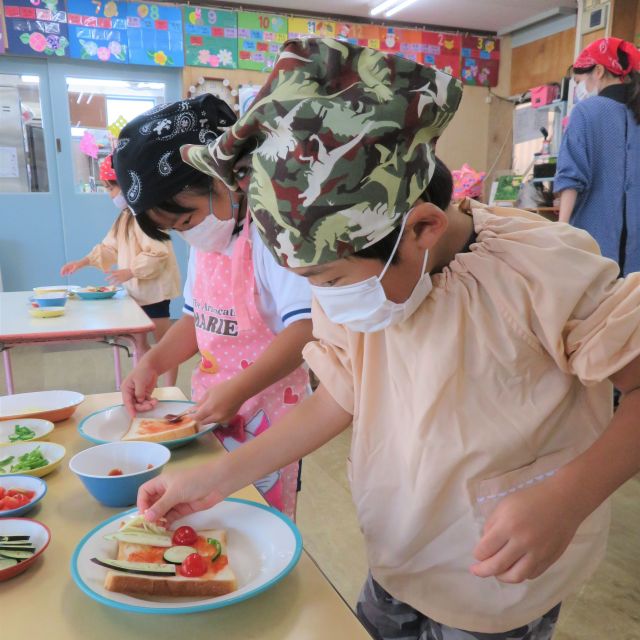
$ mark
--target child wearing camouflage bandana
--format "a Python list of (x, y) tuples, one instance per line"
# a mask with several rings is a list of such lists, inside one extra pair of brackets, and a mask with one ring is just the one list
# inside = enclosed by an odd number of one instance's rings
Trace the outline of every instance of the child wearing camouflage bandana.
[[(315, 393), (258, 439), (221, 460), (178, 474), (164, 474), (141, 487), (137, 504), (151, 522), (164, 515), (169, 519), (211, 506), (258, 476), (311, 452), (354, 423), (348, 474), (371, 570), (357, 611), (374, 638), (544, 640), (551, 638), (560, 603), (590, 576), (605, 553), (611, 492), (640, 470), (637, 417), (640, 412), (640, 274), (619, 279), (616, 264), (600, 256), (595, 242), (584, 232), (513, 209), (490, 208), (470, 201), (450, 207), (450, 174), (435, 161), (432, 147), (459, 106), (462, 86), (444, 73), (392, 56), (330, 40), (289, 41), (250, 110), (212, 145), (182, 151), (191, 164), (248, 193), (249, 205), (265, 242), (279, 262), (312, 282), (315, 298), (313, 313), (315, 339), (303, 354), (322, 384)], [(251, 179), (237, 183), (233, 168), (251, 152)], [(612, 418), (612, 381), (626, 396)]]

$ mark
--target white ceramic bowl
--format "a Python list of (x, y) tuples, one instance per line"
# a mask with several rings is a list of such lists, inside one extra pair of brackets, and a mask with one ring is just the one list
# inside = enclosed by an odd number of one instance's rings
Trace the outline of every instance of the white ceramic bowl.
[[(54, 428), (53, 422), (46, 420), (29, 418), (25, 419), (19, 419), (0, 421), (0, 446), (14, 443), (8, 437), (15, 434), (15, 429), (16, 425), (27, 427), (35, 432), (35, 436), (27, 441), (38, 441), (47, 439)], [(26, 440), (18, 440), (14, 442), (26, 442)]]
[[(121, 507), (135, 504), (139, 487), (146, 482), (160, 473), (165, 464), (169, 461), (171, 454), (168, 448), (158, 443), (129, 441), (109, 443), (88, 448), (76, 454), (69, 462), (69, 467), (79, 478), (92, 496), (104, 505)], [(113, 470), (122, 471), (120, 475), (108, 475)]]

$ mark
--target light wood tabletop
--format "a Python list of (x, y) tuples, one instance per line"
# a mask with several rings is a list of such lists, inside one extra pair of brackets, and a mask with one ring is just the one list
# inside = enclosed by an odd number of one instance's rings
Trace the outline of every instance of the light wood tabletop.
[[(66, 446), (67, 454), (62, 466), (45, 478), (48, 484), (47, 496), (26, 516), (46, 524), (52, 532), (51, 543), (41, 558), (23, 574), (0, 584), (0, 636), (9, 640), (119, 640), (132, 639), (175, 640), (179, 639), (270, 640), (366, 640), (369, 635), (311, 558), (304, 552), (294, 570), (280, 582), (260, 595), (240, 603), (212, 611), (183, 615), (154, 615), (130, 613), (107, 607), (89, 598), (73, 582), (70, 570), (70, 559), (80, 539), (98, 524), (122, 510), (104, 507), (92, 498), (68, 468), (68, 461), (74, 454), (91, 445), (78, 434), (77, 426), (84, 416), (122, 401), (119, 393), (89, 395), (70, 420), (57, 424), (49, 440)], [(174, 469), (186, 468), (225, 453), (214, 435), (208, 434), (173, 452), (168, 467)], [(178, 388), (159, 389), (155, 395), (160, 399), (184, 400), (184, 396)], [(247, 487), (234, 496), (264, 503), (255, 488)]]

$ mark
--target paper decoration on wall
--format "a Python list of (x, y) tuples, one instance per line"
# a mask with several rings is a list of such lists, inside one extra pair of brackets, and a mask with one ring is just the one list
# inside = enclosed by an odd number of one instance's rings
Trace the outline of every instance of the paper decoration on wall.
[(462, 37), (457, 34), (424, 31), (422, 33), (423, 37), (424, 55), (423, 63), (429, 66), (435, 67), (457, 78), (461, 78), (461, 53)]
[(288, 18), (288, 38), (323, 37), (335, 38), (337, 23), (333, 21), (323, 20), (312, 18)]
[(127, 123), (127, 120), (121, 115), (116, 118), (116, 119), (113, 123), (108, 126), (107, 129), (113, 138), (117, 138), (124, 127)]
[(174, 67), (184, 67), (184, 59), (182, 25), (182, 15), (180, 7), (148, 3), (131, 2), (127, 4), (127, 31), (129, 50), (129, 63), (134, 64)]
[(69, 42), (68, 38), (67, 17), (65, 0), (4, 0), (4, 12), (7, 34), (6, 47), (12, 55), (26, 55), (42, 57), (56, 56), (61, 57), (68, 56), (68, 50)]
[(352, 44), (369, 47), (375, 49), (380, 49), (380, 40), (383, 29), (376, 25), (370, 25), (357, 23), (339, 22), (337, 24), (336, 35), (337, 39), (346, 41)]
[(125, 1), (107, 0), (67, 0), (70, 48), (70, 56), (75, 58), (117, 63), (128, 63), (127, 10)]
[(236, 69), (238, 65), (237, 12), (193, 6), (185, 6), (183, 10), (183, 14), (185, 38), (185, 56), (187, 65), (219, 68)]
[(242, 116), (248, 111), (253, 101), (262, 87), (259, 85), (243, 85), (239, 87), (239, 115)]
[(98, 145), (92, 133), (86, 130), (79, 144), (79, 148), (81, 152), (87, 156), (92, 158), (97, 159), (98, 155)]
[(462, 69), (462, 82), (469, 85), (475, 85), (488, 87), (492, 87), (498, 85), (499, 73), (499, 60), (487, 60), (472, 58), (463, 58)]
[(386, 53), (392, 53), (397, 54), (400, 50), (400, 44), (399, 33), (403, 30), (391, 27), (380, 27), (380, 50)]
[(423, 41), (423, 31), (412, 29), (397, 29), (396, 33), (399, 43), (399, 49), (397, 54), (405, 58), (421, 63), (423, 62), (423, 56), (425, 45)]
[(472, 35), (463, 37), (462, 46), (462, 56), (465, 58), (473, 58), (485, 60), (499, 60), (500, 56), (500, 43), (499, 39), (495, 37), (473, 36)]
[(277, 15), (248, 12), (238, 12), (238, 46), (239, 68), (247, 70), (268, 71), (272, 68), (281, 46), (288, 39), (288, 21), (286, 17)]

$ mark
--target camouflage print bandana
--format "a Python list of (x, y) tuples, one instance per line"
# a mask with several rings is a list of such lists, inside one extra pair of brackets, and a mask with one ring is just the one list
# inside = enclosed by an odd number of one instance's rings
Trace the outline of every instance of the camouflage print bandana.
[(330, 39), (288, 40), (248, 113), (210, 145), (183, 148), (183, 159), (201, 171), (219, 177), (231, 188), (237, 188), (233, 169), (238, 159), (252, 151), (252, 170), (247, 200), (265, 242), (281, 265), (292, 267), (313, 266), (346, 257), (381, 240), (395, 228), (425, 190), (433, 173), (435, 161), (433, 145), (454, 115), (462, 96), (461, 82), (441, 72), (392, 55)]

